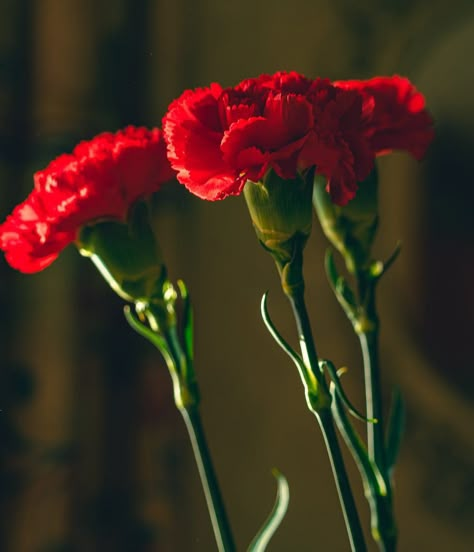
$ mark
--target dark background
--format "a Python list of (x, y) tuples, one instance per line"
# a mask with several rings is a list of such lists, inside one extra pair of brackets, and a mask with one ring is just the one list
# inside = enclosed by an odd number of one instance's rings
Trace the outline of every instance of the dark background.
[[(382, 350), (385, 389), (398, 382), (407, 400), (409, 423), (397, 473), (396, 503), (400, 529), (400, 550), (473, 550), (474, 445), (472, 435), (474, 291), (473, 143), (474, 117), (474, 13), (471, 1), (339, 0), (245, 1), (207, 0), (0, 0), (0, 214), (3, 219), (32, 188), (32, 174), (82, 139), (130, 124), (158, 126), (169, 102), (184, 89), (217, 81), (229, 86), (242, 78), (283, 69), (342, 79), (397, 73), (407, 75), (424, 93), (436, 120), (437, 138), (421, 166), (400, 153), (380, 160), (382, 221), (376, 252), (386, 258), (399, 238), (403, 239), (403, 253), (381, 286)], [(106, 286), (91, 264), (71, 246), (51, 268), (32, 276), (20, 275), (0, 260), (0, 458), (1, 550), (12, 552), (63, 551), (208, 551), (214, 549), (209, 521), (183, 424), (173, 406), (167, 372), (156, 352), (125, 326), (121, 302)], [(174, 183), (156, 197), (156, 221), (172, 278), (182, 277), (191, 289), (197, 317), (197, 367), (203, 395), (203, 417), (240, 551), (244, 550), (271, 507), (275, 490), (270, 470), (275, 465), (288, 476), (292, 494), (288, 517), (268, 549), (276, 551), (347, 550), (346, 538), (321, 437), (305, 406), (299, 377), (262, 327), (258, 304), (263, 291), (270, 289), (270, 309), (281, 332), (294, 340), (294, 329), (270, 258), (258, 246), (241, 197), (214, 204), (201, 202)], [(346, 385), (355, 403), (362, 406), (361, 362), (355, 340), (325, 281), (321, 265), (325, 242), (316, 223), (305, 261), (312, 318), (319, 349), (337, 363), (351, 366)], [(362, 495), (352, 461), (348, 459), (357, 494)], [(360, 498), (361, 513), (367, 526), (366, 505)]]

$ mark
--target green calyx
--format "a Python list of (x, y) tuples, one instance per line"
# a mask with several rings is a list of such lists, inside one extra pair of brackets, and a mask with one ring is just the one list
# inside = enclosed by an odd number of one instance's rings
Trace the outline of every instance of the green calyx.
[(371, 249), (375, 236), (378, 224), (378, 199), (377, 195), (378, 185), (377, 173), (375, 168), (367, 179), (360, 184), (356, 197), (343, 207), (333, 204), (329, 195), (326, 191), (326, 178), (316, 174), (314, 180), (313, 203), (322, 228), (326, 236), (336, 249), (342, 254), (348, 271), (353, 274), (358, 270), (368, 268), (371, 261)]
[(311, 231), (312, 221), (312, 205), (311, 201), (313, 185), (312, 179), (307, 179), (298, 175), (293, 179), (283, 179), (271, 170), (266, 175), (262, 181), (257, 183), (248, 181), (244, 188), (244, 195), (257, 236), (263, 247), (270, 252), (274, 259), (281, 276), (283, 289), (287, 294), (291, 294), (296, 288), (303, 286), (302, 269), (303, 250)]
[(163, 298), (163, 291), (166, 280), (166, 271), (160, 250), (152, 229), (149, 218), (148, 205), (142, 201), (133, 206), (126, 222), (109, 220), (86, 226), (81, 229), (76, 243), (81, 254), (90, 257), (104, 278), (110, 286), (119, 296), (128, 301), (148, 303), (161, 302)]

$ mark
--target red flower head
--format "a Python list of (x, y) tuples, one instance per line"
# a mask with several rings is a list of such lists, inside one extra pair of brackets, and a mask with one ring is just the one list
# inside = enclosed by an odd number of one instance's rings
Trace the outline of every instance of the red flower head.
[(433, 120), (425, 108), (425, 101), (423, 96), (412, 84), (408, 79), (397, 75), (392, 77), (377, 77), (364, 81), (341, 81), (334, 83), (339, 88), (356, 91), (362, 95), (363, 99), (364, 122), (363, 129), (375, 154), (380, 155), (389, 153), (393, 150), (406, 150), (420, 161), (434, 137)]
[(235, 87), (223, 90), (217, 83), (208, 88), (186, 92), (172, 103), (164, 120), (164, 132), (171, 164), (178, 172), (178, 178), (189, 190), (203, 199), (214, 200), (240, 194), (247, 180), (260, 181), (271, 168), (283, 179), (293, 179), (300, 172), (313, 166), (328, 179), (328, 188), (337, 203), (343, 204), (354, 195), (357, 181), (364, 179), (372, 169), (374, 156), (365, 137), (360, 131), (362, 124), (362, 97), (357, 92), (340, 90), (324, 79), (311, 80), (294, 72), (288, 73), (280, 72), (272, 76), (264, 75), (257, 78), (245, 80)]
[(324, 79), (311, 80), (294, 72), (280, 72), (272, 76), (266, 75), (243, 81), (234, 88), (222, 89), (218, 84), (185, 93), (171, 104), (163, 122), (170, 162), (178, 172), (178, 179), (193, 193), (204, 199), (215, 200), (240, 194), (247, 181), (260, 181), (271, 168), (282, 178), (290, 179), (312, 167), (327, 178), (327, 188), (334, 202), (342, 206), (355, 196), (358, 182), (366, 179), (373, 167), (375, 156), (392, 149), (406, 149), (418, 157), (422, 155), (433, 135), (431, 118), (424, 109), (423, 97), (406, 80), (398, 77), (374, 79), (365, 83), (358, 81), (331, 83)]
[(75, 240), (81, 227), (94, 221), (111, 220), (125, 221), (131, 205), (141, 197), (155, 192), (161, 184), (172, 177), (173, 173), (166, 159), (165, 148), (161, 132), (157, 129), (150, 130), (130, 126), (116, 133), (102, 133), (91, 140), (79, 143), (71, 154), (59, 156), (45, 169), (36, 173), (34, 177), (34, 189), (25, 201), (19, 205), (0, 227), (0, 248), (5, 252), (7, 260), (12, 267), (26, 273), (41, 271), (55, 260), (63, 248)]

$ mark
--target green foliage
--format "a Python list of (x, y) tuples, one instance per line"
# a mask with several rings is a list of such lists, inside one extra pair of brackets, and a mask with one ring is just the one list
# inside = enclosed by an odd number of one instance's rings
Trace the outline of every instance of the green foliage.
[(283, 520), (287, 511), (290, 497), (289, 488), (286, 478), (277, 469), (273, 469), (272, 472), (277, 482), (277, 494), (274, 506), (269, 516), (255, 537), (249, 545), (248, 552), (264, 552), (266, 549), (268, 544)]

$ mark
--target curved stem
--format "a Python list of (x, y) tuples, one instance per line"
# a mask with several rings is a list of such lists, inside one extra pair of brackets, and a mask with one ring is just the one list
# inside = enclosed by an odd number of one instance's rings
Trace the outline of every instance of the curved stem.
[(358, 514), (334, 426), (330, 409), (331, 397), (324, 377), (319, 367), (318, 358), (304, 298), (304, 292), (303, 289), (288, 295), (293, 311), (298, 331), (298, 335), (303, 359), (315, 382), (314, 389), (308, 389), (308, 405), (317, 418), (323, 434), (334, 477), (350, 543), (353, 552), (366, 552), (366, 547)]
[(195, 405), (190, 407), (179, 409), (182, 415), (189, 435), (201, 480), (210, 516), (213, 529), (219, 552), (235, 552), (235, 547), (230, 526), (211, 459), (210, 453), (207, 445), (198, 408)]

